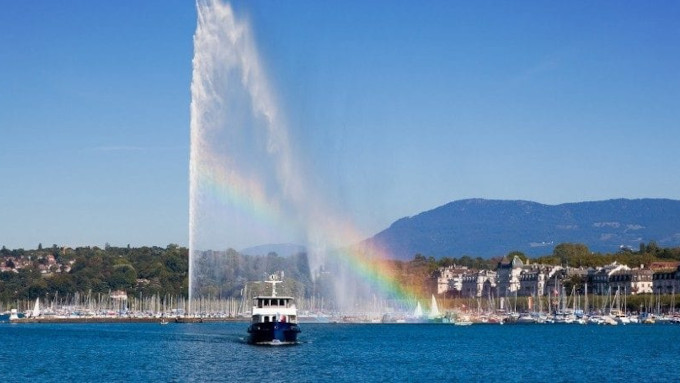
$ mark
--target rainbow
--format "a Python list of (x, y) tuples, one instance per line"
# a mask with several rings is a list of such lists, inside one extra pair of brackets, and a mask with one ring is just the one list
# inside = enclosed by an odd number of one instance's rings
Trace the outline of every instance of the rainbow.
[[(315, 214), (308, 213), (305, 219), (321, 229), (318, 235), (322, 237), (332, 246), (341, 250), (333, 251), (332, 255), (341, 259), (338, 259), (351, 267), (352, 271), (385, 295), (396, 299), (411, 300), (422, 298), (416, 290), (407, 288), (397, 281), (394, 269), (394, 264), (385, 250), (375, 245), (371, 246), (361, 245), (347, 246), (347, 244), (360, 243), (364, 238), (350, 221), (337, 218), (337, 215), (329, 214), (329, 209), (315, 209)], [(229, 169), (222, 164), (227, 161), (207, 154), (203, 165), (196, 170), (201, 189), (222, 204), (237, 207), (242, 213), (247, 214), (270, 227), (286, 228), (290, 226), (290, 219), (286, 217), (278, 202), (269, 197), (262, 183), (254, 178), (246, 177), (234, 170)], [(321, 221), (317, 217), (324, 217)]]
[(342, 252), (340, 253), (351, 266), (354, 271), (365, 280), (375, 287), (386, 296), (399, 300), (405, 300), (409, 301), (422, 299), (419, 292), (414, 289), (410, 289), (398, 282), (395, 275), (394, 264), (387, 259), (381, 251), (373, 251), (365, 250)]
[(204, 154), (208, 158), (203, 158), (204, 164), (197, 168), (197, 173), (199, 188), (210, 196), (216, 198), (221, 204), (235, 207), (243, 212), (251, 215), (261, 222), (273, 227), (280, 226), (283, 221), (280, 205), (268, 197), (263, 185), (258, 179), (244, 176), (237, 172), (222, 165), (223, 161), (218, 160), (215, 156), (208, 156)]

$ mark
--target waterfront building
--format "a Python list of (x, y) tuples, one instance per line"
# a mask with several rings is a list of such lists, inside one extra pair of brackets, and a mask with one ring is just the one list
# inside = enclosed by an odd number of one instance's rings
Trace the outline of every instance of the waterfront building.
[(655, 272), (660, 271), (674, 270), (680, 267), (680, 262), (668, 261), (658, 261), (654, 262), (651, 262), (648, 268)]
[(594, 294), (603, 295), (607, 294), (610, 290), (610, 280), (612, 275), (619, 272), (631, 270), (629, 266), (619, 264), (615, 261), (613, 263), (597, 269), (591, 269), (588, 275), (589, 291)]
[(514, 256), (511, 262), (506, 256), (498, 263), (497, 274), (497, 287), (498, 295), (496, 296), (503, 297), (513, 295), (520, 289), (520, 276), (524, 263), (518, 256)]
[(498, 296), (540, 296), (545, 295), (557, 284), (556, 279), (563, 279), (563, 268), (559, 266), (536, 264), (531, 264), (528, 260), (525, 265), (516, 255), (510, 263), (505, 257), (499, 264), (498, 269), (498, 277), (497, 286)]
[(524, 270), (519, 276), (520, 284), (518, 295), (523, 296), (540, 296), (544, 294), (545, 284), (545, 279), (546, 275), (543, 270), (537, 268), (528, 270)]
[(672, 294), (680, 291), (680, 265), (677, 268), (660, 270), (655, 272), (652, 277), (653, 292), (660, 294)]
[(469, 272), (468, 267), (454, 265), (446, 267), (439, 268), (439, 275), (437, 279), (437, 293), (438, 295), (450, 293), (457, 296), (462, 290), (462, 281), (463, 275)]
[(471, 298), (488, 297), (494, 295), (496, 290), (497, 284), (496, 282), (497, 278), (497, 273), (490, 270), (479, 270), (481, 271), (465, 273), (462, 277), (461, 290), (461, 296)]
[(610, 276), (609, 283), (610, 291), (618, 291), (622, 294), (637, 294), (652, 293), (653, 279), (653, 270), (640, 268), (636, 269), (620, 270), (615, 272)]

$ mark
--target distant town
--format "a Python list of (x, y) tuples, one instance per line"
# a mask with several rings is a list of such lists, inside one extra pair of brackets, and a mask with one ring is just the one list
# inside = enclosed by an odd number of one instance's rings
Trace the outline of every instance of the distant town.
[[(528, 260), (522, 261), (517, 255), (510, 259), (505, 257), (498, 265), (497, 270), (473, 270), (463, 266), (447, 266), (438, 269), (437, 286), (437, 294), (450, 297), (473, 298), (515, 298), (522, 297), (533, 298), (540, 303), (540, 297), (555, 297), (561, 294), (573, 297), (586, 295), (605, 296), (636, 295), (644, 299), (630, 300), (637, 302), (640, 307), (626, 307), (633, 310), (670, 311), (675, 307), (673, 297), (680, 285), (680, 261), (652, 262), (647, 268), (643, 265), (633, 268), (615, 261), (610, 264), (599, 267), (574, 267), (533, 263)], [(525, 299), (523, 309), (533, 310), (534, 301)], [(661, 299), (661, 296), (670, 296), (671, 300)], [(548, 299), (545, 310), (550, 304)]]
[(479, 297), (493, 295), (501, 297), (506, 296), (539, 296), (556, 294), (561, 286), (565, 286), (581, 294), (588, 293), (600, 295), (618, 291), (623, 294), (672, 294), (680, 289), (680, 261), (653, 261), (646, 265), (640, 264), (633, 267), (615, 261), (603, 266), (576, 266), (533, 263), (528, 259), (515, 255), (511, 257), (504, 257), (498, 264), (495, 270), (477, 270), (455, 265), (437, 268), (437, 294), (464, 297)]

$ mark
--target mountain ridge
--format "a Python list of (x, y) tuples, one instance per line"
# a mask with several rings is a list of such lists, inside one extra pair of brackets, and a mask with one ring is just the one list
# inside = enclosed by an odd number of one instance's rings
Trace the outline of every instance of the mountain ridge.
[(565, 242), (584, 243), (594, 252), (617, 252), (621, 246), (637, 248), (641, 242), (656, 241), (658, 245), (667, 247), (680, 246), (680, 201), (661, 198), (628, 199), (622, 198), (597, 201), (574, 202), (550, 205), (524, 200), (503, 200), (474, 198), (453, 201), (430, 210), (396, 220), (386, 229), (367, 239), (365, 243), (380, 246), (387, 251), (390, 257), (397, 259), (411, 259), (417, 253), (437, 257), (449, 256), (458, 257), (465, 255), (486, 258), (504, 255), (511, 251), (521, 251), (530, 256), (550, 254), (554, 245)]
[(266, 244), (245, 248), (238, 251), (242, 254), (252, 256), (262, 256), (267, 255), (270, 253), (275, 253), (280, 256), (284, 257), (288, 257), (297, 254), (306, 252), (305, 246), (297, 244), (291, 243), (279, 243), (275, 244)]

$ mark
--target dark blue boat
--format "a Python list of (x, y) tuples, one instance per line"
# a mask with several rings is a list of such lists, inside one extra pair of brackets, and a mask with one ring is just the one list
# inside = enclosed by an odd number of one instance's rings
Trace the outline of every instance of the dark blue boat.
[(272, 294), (269, 296), (257, 296), (252, 311), (252, 319), (248, 331), (249, 335), (248, 342), (252, 344), (279, 345), (297, 343), (297, 336), (301, 331), (298, 324), (297, 312), (293, 297), (276, 295), (275, 287), (280, 281), (273, 279), (265, 282), (272, 284)]

